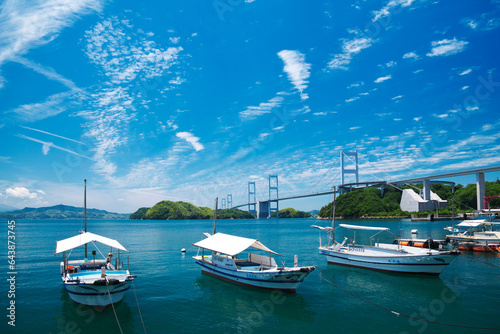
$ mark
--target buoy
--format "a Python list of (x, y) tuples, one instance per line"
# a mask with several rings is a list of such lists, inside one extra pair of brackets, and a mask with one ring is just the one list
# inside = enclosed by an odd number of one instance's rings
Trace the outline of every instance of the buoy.
[(182, 253), (185, 253), (186, 251), (185, 247), (184, 249), (183, 247), (181, 250)]

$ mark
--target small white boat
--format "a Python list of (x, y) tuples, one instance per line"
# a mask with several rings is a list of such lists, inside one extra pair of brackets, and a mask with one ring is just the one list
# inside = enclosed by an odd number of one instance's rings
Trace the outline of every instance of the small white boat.
[[(460, 253), (456, 251), (441, 251), (397, 244), (376, 243), (373, 245), (357, 245), (353, 239), (351, 243), (346, 244), (347, 236), (342, 244), (338, 243), (330, 246), (319, 246), (319, 253), (327, 256), (327, 263), (338, 264), (384, 271), (404, 273), (431, 275), (438, 276), (446, 267)], [(372, 227), (340, 224), (340, 227), (357, 230), (389, 231), (389, 228), (379, 227)]]
[(456, 225), (456, 227), (448, 230), (453, 234), (446, 236), (449, 240), (459, 242), (477, 242), (500, 243), (500, 231), (494, 231), (492, 226), (499, 225), (499, 223), (491, 222), (487, 220), (473, 220), (469, 221), (464, 221)]
[(346, 236), (341, 244), (335, 241), (335, 211), (333, 211), (332, 227), (324, 227), (313, 225), (311, 226), (328, 232), (331, 242), (326, 245), (321, 245), (321, 238), (320, 241), (319, 253), (326, 256), (328, 263), (392, 272), (431, 275), (438, 276), (460, 252), (454, 250), (450, 251), (442, 251), (425, 248), (409, 246), (405, 246), (398, 242), (394, 244), (377, 242), (373, 245), (373, 238), (380, 233), (384, 231), (389, 231), (389, 228), (383, 227), (375, 227), (341, 224), (338, 226), (352, 230), (362, 230), (377, 231), (377, 233), (370, 237), (370, 245), (360, 245), (355, 242), (355, 236), (349, 244)]
[[(202, 250), (202, 254), (193, 257), (200, 266), (203, 273), (228, 281), (242, 285), (269, 289), (273, 289), (291, 293), (295, 292), (300, 283), (313, 271), (315, 270), (315, 266), (310, 266), (298, 267), (295, 263), (295, 267), (290, 267), (278, 266), (271, 254), (280, 255), (271, 250), (255, 239), (246, 238), (220, 233), (216, 233), (194, 244), (197, 247)], [(270, 253), (266, 256), (250, 253), (246, 259), (238, 259), (237, 255), (249, 248), (257, 249)], [(205, 250), (210, 251), (211, 255), (205, 255)]]
[[(99, 310), (102, 310), (111, 305), (122, 300), (125, 291), (130, 288), (130, 284), (136, 276), (130, 274), (129, 270), (124, 268), (123, 263), (120, 257), (120, 250), (128, 252), (128, 250), (116, 240), (104, 237), (93, 233), (87, 232), (86, 219), (86, 181), (85, 179), (84, 204), (85, 231), (75, 236), (57, 242), (55, 254), (63, 253), (63, 261), (60, 263), (61, 273), (64, 289), (68, 292), (70, 299), (77, 303), (93, 307)], [(84, 245), (85, 249), (83, 259), (73, 260), (68, 259), (73, 249), (80, 247)], [(96, 246), (95, 241), (112, 248), (107, 258), (103, 254)], [(88, 259), (87, 254), (87, 244), (92, 243), (96, 249), (92, 251), (92, 259)], [(118, 249), (118, 255), (115, 259), (113, 265), (113, 256), (112, 252), (113, 248)], [(95, 259), (97, 254), (96, 250), (102, 255), (102, 259)], [(68, 257), (65, 253), (70, 250)]]
[[(114, 303), (121, 301), (125, 292), (130, 288), (130, 284), (136, 276), (130, 274), (129, 270), (123, 267), (123, 263), (120, 258), (120, 250), (127, 251), (118, 241), (94, 234), (89, 232), (86, 232), (70, 238), (59, 241), (58, 240), (55, 253), (63, 253), (63, 261), (60, 265), (63, 284), (71, 299), (77, 303), (93, 307), (99, 310), (102, 310)], [(93, 259), (69, 260), (66, 255), (66, 251), (94, 242), (98, 242), (105, 245), (118, 249), (118, 255), (113, 265), (112, 256), (110, 252), (107, 258), (99, 259), (95, 259), (96, 251), (92, 251)]]

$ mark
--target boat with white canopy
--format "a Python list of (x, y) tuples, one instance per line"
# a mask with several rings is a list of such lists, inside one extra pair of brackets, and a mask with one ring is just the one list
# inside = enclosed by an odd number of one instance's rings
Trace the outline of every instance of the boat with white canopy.
[[(63, 254), (63, 260), (60, 264), (61, 273), (64, 289), (68, 292), (70, 299), (77, 303), (93, 307), (97, 309), (102, 310), (114, 303), (118, 302), (123, 299), (124, 292), (130, 288), (130, 284), (136, 276), (129, 273), (127, 257), (127, 267), (125, 270), (121, 256), (120, 251), (129, 252), (126, 248), (116, 240), (105, 237), (92, 233), (86, 231), (86, 202), (85, 204), (85, 231), (75, 236), (63, 240), (57, 241), (56, 246), (55, 254)], [(72, 251), (83, 246), (85, 247), (83, 259), (73, 260), (69, 260)], [(96, 242), (110, 247), (111, 249), (107, 257), (97, 247)], [(92, 258), (88, 259), (88, 244), (92, 244), (95, 248), (92, 252)], [(113, 249), (117, 249), (117, 257), (113, 260)], [(95, 259), (98, 251), (102, 258)]]
[[(280, 255), (267, 247), (256, 239), (247, 238), (221, 233), (215, 233), (215, 222), (213, 235), (205, 233), (206, 238), (192, 245), (199, 248), (197, 256), (192, 257), (200, 267), (203, 273), (228, 281), (242, 285), (270, 289), (274, 289), (294, 293), (299, 285), (311, 272), (315, 270), (315, 266), (305, 266), (299, 267), (297, 264), (297, 256), (295, 256), (294, 267), (278, 266), (272, 255)], [(248, 252), (246, 258), (238, 258), (238, 255), (250, 248), (256, 249), (268, 253), (268, 255), (261, 255)]]
[[(438, 276), (460, 252), (454, 250), (450, 251), (442, 251), (410, 246), (403, 246), (400, 242), (392, 243), (384, 243), (374, 242), (375, 237), (381, 233), (391, 231), (386, 227), (375, 227), (344, 224), (338, 226), (344, 228), (354, 231), (354, 237), (349, 241), (349, 237), (345, 237), (342, 243), (335, 242), (335, 199), (334, 199), (332, 227), (311, 226), (327, 232), (330, 238), (326, 245), (322, 245), (320, 241), (319, 253), (326, 256), (329, 263), (365, 268), (383, 271), (405, 273), (433, 275)], [(376, 233), (370, 237), (370, 245), (361, 245), (356, 243), (356, 231), (363, 231), (376, 231)]]

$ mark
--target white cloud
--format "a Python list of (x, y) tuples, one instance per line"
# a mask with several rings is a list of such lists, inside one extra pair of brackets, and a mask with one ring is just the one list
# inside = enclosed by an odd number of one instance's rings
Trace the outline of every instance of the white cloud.
[(132, 31), (133, 26), (127, 21), (120, 21), (117, 17), (113, 17), (96, 24), (93, 28), (85, 32), (86, 43), (85, 53), (92, 62), (100, 66), (103, 70), (105, 75), (109, 77), (112, 83), (122, 83), (129, 82), (137, 78), (139, 74), (143, 77), (150, 79), (159, 76), (175, 62), (179, 54), (183, 49), (181, 46), (177, 47), (170, 47), (165, 50), (157, 46), (155, 42), (142, 36), (137, 34)]
[(268, 113), (270, 113), (273, 108), (276, 108), (281, 106), (283, 102), (284, 98), (281, 96), (276, 96), (271, 99), (267, 102), (263, 102), (256, 106), (250, 106), (245, 110), (239, 113), (240, 118), (248, 120), (254, 119), (258, 116)]
[(461, 76), (468, 74), (472, 71), (472, 68), (469, 68), (459, 73), (460, 77)]
[(295, 87), (301, 94), (301, 99), (304, 100), (308, 98), (307, 94), (302, 93), (307, 88), (308, 80), (310, 73), (311, 64), (305, 62), (305, 55), (295, 50), (283, 50), (277, 53), (280, 58), (281, 58), (285, 65), (283, 70), (287, 73), (289, 79)]
[(380, 77), (375, 80), (374, 82), (376, 83), (380, 83), (384, 81), (388, 80), (392, 78), (392, 75), (388, 75), (386, 76)]
[(30, 3), (29, 4), (25, 1), (13, 0), (6, 0), (1, 4), (0, 19), (2, 27), (0, 31), (0, 44), (2, 47), (0, 51), (0, 67), (5, 61), (14, 57), (23, 55), (33, 48), (50, 42), (55, 39), (62, 29), (71, 25), (83, 15), (93, 12), (99, 12), (102, 7), (103, 1), (99, 0), (54, 0), (42, 2)]
[(405, 53), (402, 58), (405, 59), (412, 59), (416, 60), (420, 59), (420, 56), (414, 52), (407, 52), (409, 53)]
[(493, 128), (494, 127), (490, 124), (486, 124), (482, 126), (482, 131), (487, 131)]
[(452, 40), (448, 39), (444, 39), (439, 41), (435, 41), (431, 42), (432, 48), (430, 52), (425, 55), (430, 57), (439, 56), (448, 56), (456, 54), (462, 52), (466, 47), (468, 43), (467, 41), (461, 41), (454, 38)]
[(327, 112), (315, 112), (317, 113), (313, 113), (313, 115), (318, 116), (323, 116), (327, 115)]
[(469, 88), (469, 86), (465, 85), (467, 86), (463, 86), (461, 89), (461, 90), (465, 90)]
[(30, 192), (30, 190), (24, 187), (16, 187), (12, 188), (7, 188), (5, 192), (8, 197), (12, 197), (22, 199), (39, 199), (39, 195), (43, 195), (45, 194), (43, 191), (39, 190), (34, 192)]
[(201, 139), (195, 136), (189, 132), (179, 132), (175, 134), (177, 137), (185, 140), (192, 145), (195, 150), (198, 151), (203, 150), (205, 147), (198, 141)]
[(327, 67), (330, 69), (340, 69), (347, 70), (350, 63), (354, 55), (371, 46), (374, 42), (371, 38), (365, 37), (362, 37), (349, 40), (343, 39), (342, 42), (343, 42), (342, 47), (343, 53), (334, 55), (332, 59), (328, 62)]
[(421, 120), (423, 118), (421, 117), (414, 117), (413, 120), (417, 121), (417, 122)]
[(374, 16), (372, 20), (375, 22), (376, 21), (381, 18), (385, 17), (390, 16), (390, 11), (394, 9), (399, 6), (402, 7), (407, 7), (413, 5), (411, 4), (417, 0), (390, 0), (384, 7), (377, 11), (373, 12)]
[(40, 143), (42, 144), (42, 153), (45, 155), (49, 154), (48, 153), (50, 148), (53, 148), (69, 153), (88, 159), (92, 159), (91, 158), (68, 149), (56, 145), (51, 142), (48, 142), (44, 141), (34, 138), (20, 134), (16, 135), (21, 138)]
[(71, 90), (75, 90), (76, 91), (80, 89), (75, 85), (73, 81), (64, 77), (56, 72), (52, 67), (46, 67), (42, 65), (21, 57), (15, 57), (10, 60), (14, 61), (43, 75), (47, 78), (51, 80), (57, 81), (59, 82)]
[(355, 101), (359, 99), (359, 96), (355, 96), (355, 97), (348, 99), (345, 100), (345, 102), (349, 102), (347, 103)]
[(358, 126), (353, 126), (355, 127), (350, 127), (349, 130), (356, 130), (361, 128)]
[(359, 83), (354, 83), (349, 86), (347, 86), (347, 89), (358, 87), (363, 86), (364, 84), (364, 82), (357, 82)]
[(492, 12), (490, 13), (484, 13), (479, 17), (475, 19), (468, 18), (463, 20), (462, 23), (464, 23), (470, 28), (474, 30), (484, 31), (488, 31), (496, 29), (500, 26), (500, 18), (498, 18), (498, 13)]
[(423, 69), (419, 69), (417, 70), (416, 70), (411, 73), (416, 74), (417, 74), (423, 71)]
[(397, 100), (402, 98), (403, 96), (404, 95), (399, 95), (397, 96), (396, 96), (390, 99), (394, 100)]

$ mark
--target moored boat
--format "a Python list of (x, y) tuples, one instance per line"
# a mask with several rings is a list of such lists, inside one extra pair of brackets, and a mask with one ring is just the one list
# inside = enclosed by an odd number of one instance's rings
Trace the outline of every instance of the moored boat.
[[(216, 233), (217, 199), (216, 204), (213, 235), (204, 232), (206, 238), (194, 244), (198, 249), (198, 254), (192, 258), (201, 266), (202, 273), (227, 281), (241, 285), (267, 289), (278, 290), (291, 293), (295, 292), (300, 284), (311, 272), (315, 270), (316, 266), (303, 266), (299, 267), (297, 263), (297, 258), (295, 255), (294, 267), (278, 266), (272, 255), (280, 255), (267, 247), (257, 240), (221, 233)], [(261, 255), (248, 252), (246, 258), (238, 258), (238, 255), (250, 248), (256, 249), (267, 253), (269, 255)], [(210, 252), (205, 256), (205, 251)]]
[[(68, 292), (70, 299), (77, 303), (93, 307), (98, 310), (102, 310), (111, 305), (122, 300), (125, 291), (130, 288), (130, 284), (136, 276), (129, 273), (127, 260), (127, 267), (125, 270), (120, 254), (120, 250), (128, 252), (128, 250), (116, 240), (104, 237), (93, 233), (87, 232), (86, 219), (86, 181), (85, 179), (84, 204), (85, 231), (77, 235), (57, 242), (55, 254), (63, 253), (63, 260), (60, 264), (61, 273), (64, 289)], [(73, 260), (69, 260), (69, 256), (73, 249), (81, 247), (85, 247), (83, 259)], [(106, 259), (95, 243), (95, 241), (110, 247), (111, 250)], [(88, 259), (88, 251), (87, 244), (91, 243), (95, 246), (95, 250), (92, 250), (92, 259)], [(118, 255), (115, 259), (113, 265), (113, 256), (112, 252), (113, 248), (118, 250)], [(96, 259), (97, 251), (102, 255), (102, 259)], [(70, 250), (68, 257), (65, 253)]]

